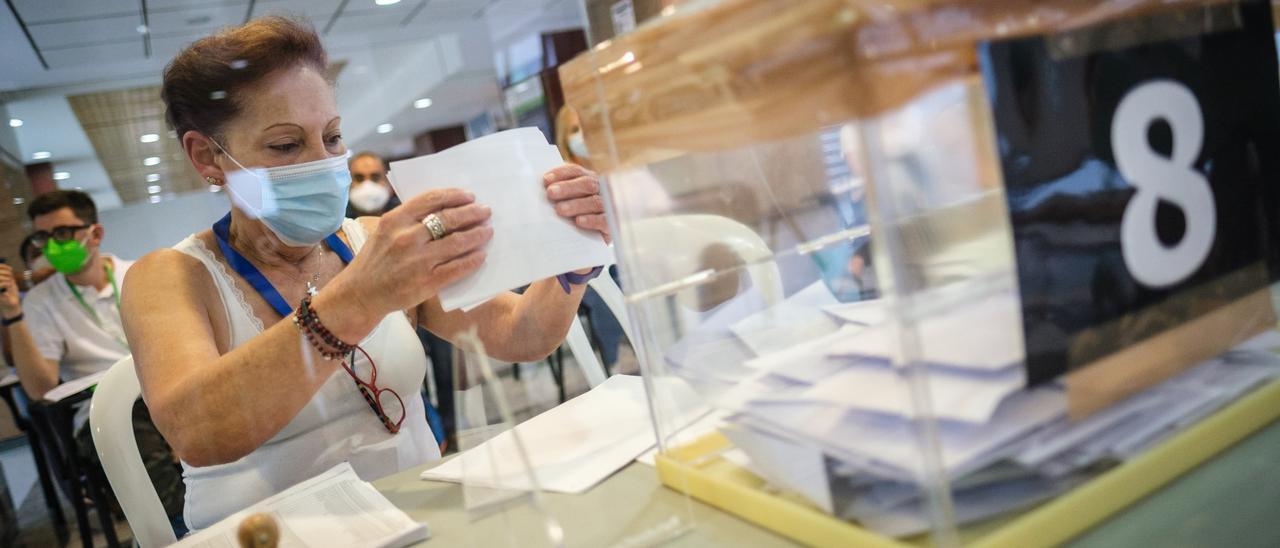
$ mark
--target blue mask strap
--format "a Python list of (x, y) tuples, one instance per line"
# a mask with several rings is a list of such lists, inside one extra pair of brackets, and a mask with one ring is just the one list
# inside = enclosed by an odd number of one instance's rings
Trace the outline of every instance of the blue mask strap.
[[(283, 317), (288, 317), (293, 310), (267, 278), (248, 260), (229, 245), (229, 229), (232, 215), (229, 213), (211, 227), (224, 257), (230, 266), (257, 291), (262, 298), (267, 302)], [(354, 257), (350, 248), (334, 233), (326, 238), (325, 242), (340, 258), (344, 264), (349, 264)]]

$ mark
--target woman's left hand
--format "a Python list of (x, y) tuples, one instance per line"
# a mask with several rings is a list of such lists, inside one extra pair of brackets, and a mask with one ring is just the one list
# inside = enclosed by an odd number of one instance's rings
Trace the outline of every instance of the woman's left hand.
[(574, 222), (577, 227), (601, 233), (606, 243), (611, 242), (611, 236), (605, 216), (603, 200), (600, 194), (600, 185), (598, 177), (594, 172), (575, 164), (565, 164), (547, 172), (543, 178), (548, 198), (554, 206), (557, 214)]

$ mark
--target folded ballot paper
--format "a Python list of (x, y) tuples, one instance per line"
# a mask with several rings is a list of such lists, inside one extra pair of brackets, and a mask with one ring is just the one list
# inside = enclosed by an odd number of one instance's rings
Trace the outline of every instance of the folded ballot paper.
[(259, 513), (266, 513), (274, 518), (280, 530), (279, 546), (283, 548), (319, 546), (340, 546), (354, 548), (395, 548), (414, 544), (429, 538), (428, 526), (414, 521), (367, 482), (361, 480), (348, 463), (342, 463), (325, 472), (232, 515), (212, 526), (184, 538), (176, 546), (192, 548), (206, 548), (239, 546), (237, 535), (240, 524), (248, 516)]
[(599, 234), (577, 228), (572, 222), (557, 215), (545, 192), (542, 177), (547, 171), (564, 163), (557, 149), (549, 145), (538, 128), (519, 128), (489, 135), (434, 154), (391, 163), (389, 178), (398, 195), (405, 200), (434, 189), (457, 187), (473, 192), (477, 202), (491, 207), (494, 235), (487, 248), (487, 259), (477, 272), (441, 290), (440, 300), (444, 310), (471, 309), (506, 291), (567, 272), (614, 263), (613, 254)]
[[(664, 358), (673, 371), (700, 387), (717, 386), (713, 399), (724, 415), (714, 426), (729, 437), (750, 462), (747, 467), (774, 485), (789, 488), (824, 510), (890, 536), (908, 536), (929, 530), (928, 503), (917, 482), (925, 470), (917, 429), (922, 409), (912, 399), (912, 381), (924, 381), (942, 471), (950, 481), (956, 519), (965, 524), (1027, 507), (1078, 486), (1100, 470), (1126, 461), (1266, 382), (1280, 378), (1280, 334), (1271, 331), (1085, 419), (1069, 422), (1064, 388), (1054, 383), (1027, 389), (1017, 296), (997, 290), (969, 297), (962, 306), (943, 306), (919, 321), (921, 367), (909, 372), (895, 367), (897, 349), (882, 302), (834, 303), (814, 284), (771, 306), (731, 301), (668, 348)], [(934, 301), (960, 296), (944, 291)]]

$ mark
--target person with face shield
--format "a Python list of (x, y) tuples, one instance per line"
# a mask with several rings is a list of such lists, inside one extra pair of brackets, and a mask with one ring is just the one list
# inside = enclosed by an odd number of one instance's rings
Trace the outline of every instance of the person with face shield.
[[(443, 311), (438, 290), (473, 273), (485, 260), (485, 244), (491, 239), (490, 210), (462, 189), (435, 190), (410, 199), (380, 217), (344, 218), (352, 181), (334, 90), (325, 78), (328, 59), (314, 28), (282, 17), (263, 17), (193, 42), (167, 65), (161, 89), (167, 118), (194, 169), (210, 183), (227, 189), (230, 211), (210, 228), (142, 258), (131, 270), (124, 289), (123, 314), (142, 389), (155, 421), (182, 461), (187, 492), (185, 518), (197, 530), (345, 461), (367, 481), (440, 458), (418, 391), (428, 366), (414, 327), (419, 325), (453, 342), (473, 328), (491, 357), (508, 363), (540, 360), (559, 346), (572, 323), (587, 282), (600, 268), (568, 273), (532, 284), (523, 294), (507, 293), (469, 311)], [(542, 177), (546, 196), (560, 216), (609, 239), (595, 174), (578, 166), (560, 166)]]
[[(103, 371), (130, 354), (121, 316), (122, 284), (133, 263), (100, 251), (105, 229), (98, 222), (96, 206), (88, 195), (80, 191), (60, 190), (40, 195), (29, 204), (28, 213), (36, 230), (30, 239), (32, 245), (43, 250), (43, 256), (57, 273), (32, 288), (20, 300), (18, 278), (8, 264), (0, 264), (0, 320), (7, 329), (6, 336), (21, 385), (31, 400), (39, 400), (60, 383)], [(182, 507), (183, 485), (172, 452), (150, 419), (146, 406), (139, 400), (133, 411), (133, 427), (147, 470), (171, 519), (176, 519)], [(95, 466), (99, 466), (88, 422), (88, 401), (79, 405), (73, 421), (79, 457)]]

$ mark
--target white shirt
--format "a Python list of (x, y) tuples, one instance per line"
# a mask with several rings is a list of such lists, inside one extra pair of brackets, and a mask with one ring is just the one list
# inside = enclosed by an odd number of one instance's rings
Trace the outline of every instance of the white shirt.
[[(76, 286), (84, 300), (96, 313), (100, 323), (91, 316), (72, 292), (65, 275), (57, 273), (27, 292), (23, 305), (25, 320), (39, 351), (45, 359), (59, 364), (59, 375), (64, 382), (108, 369), (111, 365), (130, 354), (126, 342), (114, 288), (110, 282), (100, 291), (90, 286)], [(116, 287), (122, 287), (127, 270), (134, 263), (104, 254), (104, 258), (111, 258)]]

